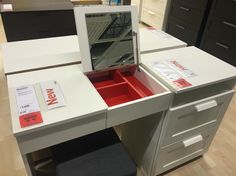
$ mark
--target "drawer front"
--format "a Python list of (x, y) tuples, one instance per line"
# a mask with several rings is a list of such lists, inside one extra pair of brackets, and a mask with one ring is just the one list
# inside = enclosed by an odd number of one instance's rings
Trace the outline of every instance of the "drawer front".
[(194, 158), (203, 154), (208, 148), (211, 142), (214, 135), (214, 130), (207, 130), (209, 131), (204, 131), (195, 135), (185, 139), (176, 143), (160, 149), (160, 151), (158, 154), (157, 159), (157, 163), (156, 174), (159, 174), (179, 165), (184, 163)]
[(230, 91), (214, 96), (198, 101), (174, 108), (169, 108), (171, 109), (167, 112), (166, 119), (166, 124), (165, 122), (166, 127), (164, 133), (163, 141), (162, 146), (165, 146), (170, 144), (184, 139), (197, 134), (200, 132), (209, 128), (215, 128), (220, 122), (232, 98), (234, 91)]
[(208, 0), (172, 0), (175, 2), (181, 5), (190, 7), (196, 9), (198, 9), (200, 11), (204, 11), (207, 1)]
[(98, 131), (102, 130), (106, 128), (106, 114), (105, 112), (100, 114), (88, 117), (83, 119), (75, 120), (71, 122), (58, 125), (47, 128), (44, 128), (38, 131), (27, 133), (29, 134), (24, 134), (16, 136), (17, 141), (22, 154), (26, 154), (35, 151), (45, 148), (70, 140), (89, 134)]
[(203, 13), (190, 7), (182, 5), (175, 3), (174, 3), (170, 10), (170, 16), (174, 17), (183, 21), (189, 25), (191, 25), (199, 28), (200, 25), (203, 17)]
[(124, 123), (141, 118), (156, 113), (167, 110), (169, 106), (172, 95), (172, 93), (167, 93), (163, 95), (158, 95), (137, 100), (135, 102), (131, 102), (121, 106), (112, 108), (108, 108), (107, 115), (107, 127), (111, 127)]
[(146, 9), (147, 8), (143, 8), (142, 11), (142, 13), (141, 20), (145, 23), (158, 29), (162, 29), (163, 23), (163, 16), (160, 14), (154, 11)]
[(164, 15), (166, 6), (167, 0), (144, 0), (144, 7), (147, 9), (149, 9), (155, 12), (157, 12), (162, 15)]
[(195, 44), (197, 40), (197, 36), (198, 30), (191, 27), (192, 26), (185, 25), (187, 24), (182, 22), (171, 20), (170, 19), (167, 25), (166, 32), (179, 39), (185, 42), (189, 45), (195, 45)]
[(221, 38), (221, 40), (210, 37), (208, 37), (203, 40), (201, 44), (201, 49), (202, 49), (207, 52), (223, 60), (228, 63), (236, 66), (236, 45), (231, 43), (228, 42), (230, 41), (223, 40), (223, 42)]
[(236, 43), (236, 23), (235, 23), (232, 21), (221, 18), (212, 17), (211, 19), (210, 17), (207, 28), (208, 30), (208, 34), (214, 37), (215, 38), (219, 39), (223, 39), (232, 44), (233, 42)]
[(230, 20), (234, 22), (236, 22), (235, 16), (236, 14), (235, 10), (236, 8), (236, 0), (216, 0), (214, 6), (212, 7), (213, 9), (213, 14), (219, 17), (222, 17), (228, 20)]

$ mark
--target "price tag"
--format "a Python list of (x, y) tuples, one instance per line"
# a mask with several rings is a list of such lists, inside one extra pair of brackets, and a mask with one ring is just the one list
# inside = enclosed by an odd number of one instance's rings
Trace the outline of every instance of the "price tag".
[(193, 85), (187, 81), (186, 80), (182, 78), (183, 79), (179, 79), (172, 82), (177, 86), (181, 88), (183, 88), (188, 87)]
[(20, 124), (22, 128), (25, 127), (35, 124), (41, 123), (43, 122), (42, 117), (40, 112), (40, 108), (38, 103), (35, 91), (33, 85), (29, 85), (27, 86), (23, 86), (15, 88), (15, 93), (18, 111), (19, 118)]

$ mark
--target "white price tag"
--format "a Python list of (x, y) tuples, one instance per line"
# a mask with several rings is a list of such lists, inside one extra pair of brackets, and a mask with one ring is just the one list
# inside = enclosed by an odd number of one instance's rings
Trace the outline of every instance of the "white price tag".
[(29, 86), (23, 86), (15, 88), (15, 92), (17, 104), (19, 116), (23, 115), (33, 112), (41, 111), (40, 110), (36, 95), (34, 88), (32, 85), (27, 85)]
[(49, 110), (50, 109), (66, 106), (64, 105), (66, 105), (64, 97), (59, 85), (58, 84), (56, 81), (45, 81), (47, 82), (42, 82), (40, 83), (41, 89), (42, 90), (45, 102)]

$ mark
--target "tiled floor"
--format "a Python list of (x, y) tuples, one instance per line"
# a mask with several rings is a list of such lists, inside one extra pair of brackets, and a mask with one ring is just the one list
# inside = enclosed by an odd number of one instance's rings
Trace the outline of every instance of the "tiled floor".
[[(165, 174), (167, 176), (235, 176), (236, 174), (236, 97), (235, 95), (232, 101), (221, 125), (213, 142), (208, 152), (202, 157), (169, 173)], [(3, 69), (2, 56), (0, 52), (0, 176), (22, 176), (26, 175), (26, 174), (16, 141), (11, 131), (10, 118), (10, 112), (7, 92), (6, 79), (3, 73)], [(1, 20), (0, 22), (0, 42), (5, 42), (5, 37), (3, 28)]]

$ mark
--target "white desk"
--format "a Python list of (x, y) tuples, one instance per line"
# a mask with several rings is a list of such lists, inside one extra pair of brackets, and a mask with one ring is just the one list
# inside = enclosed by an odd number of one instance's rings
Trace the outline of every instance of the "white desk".
[(45, 68), (66, 65), (81, 63), (80, 62), (79, 46), (77, 36), (73, 35), (71, 36), (57, 37), (53, 38), (41, 39), (21, 41), (14, 42), (2, 43), (1, 45), (3, 56), (4, 70), (5, 74), (18, 73), (16, 72), (28, 71), (32, 70)]
[(140, 37), (140, 48), (141, 54), (154, 52), (166, 50), (170, 50), (170, 49), (186, 47), (187, 45), (188, 44), (184, 42), (164, 32), (160, 30), (150, 28), (141, 28), (139, 29)]
[[(77, 36), (73, 35), (73, 36), (58, 37), (52, 38), (32, 40), (14, 42), (10, 42), (1, 44), (3, 56), (4, 70), (5, 74), (9, 74), (41, 69), (53, 67), (66, 65), (77, 64), (81, 62), (79, 48), (78, 40)], [(160, 31), (150, 30), (144, 28), (140, 28), (140, 47), (141, 53), (146, 53), (171, 49), (181, 47), (186, 47), (187, 44), (165, 33)]]
[[(161, 114), (168, 109), (172, 94), (166, 87), (141, 68), (141, 71), (137, 73), (144, 82), (153, 93), (152, 95), (135, 100), (109, 107), (107, 105), (87, 77), (81, 71), (81, 64), (54, 68), (9, 75), (7, 76), (11, 114), (12, 129), (17, 141), (27, 169), (28, 174), (31, 175), (30, 167), (26, 158), (26, 155), (32, 152), (88, 134), (110, 127), (145, 117), (151, 114)], [(38, 124), (23, 128), (20, 127), (19, 119), (17, 109), (14, 88), (22, 85), (34, 85), (42, 116), (43, 123)], [(49, 80), (53, 80), (57, 81), (63, 93), (67, 105), (64, 107), (48, 110), (45, 103), (39, 83)]]

